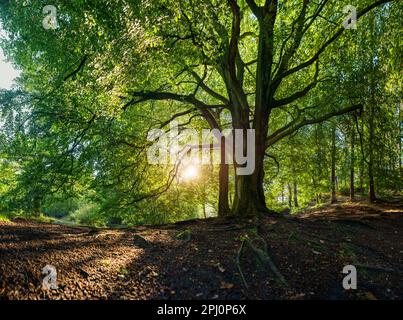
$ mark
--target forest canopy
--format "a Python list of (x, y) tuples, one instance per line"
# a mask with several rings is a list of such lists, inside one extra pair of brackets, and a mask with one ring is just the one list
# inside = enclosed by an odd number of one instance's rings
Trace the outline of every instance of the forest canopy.
[[(46, 216), (97, 226), (120, 224), (153, 224), (217, 216), (254, 216), (279, 212), (295, 212), (303, 208), (337, 201), (338, 197), (367, 197), (371, 201), (402, 192), (402, 124), (401, 29), (402, 3), (398, 1), (274, 0), (126, 0), (10, 1), (0, 3), (1, 46), (5, 54), (22, 73), (13, 89), (0, 91), (0, 212), (12, 216)], [(149, 138), (150, 130), (157, 129), (167, 133), (174, 126), (181, 132), (190, 129), (244, 132), (243, 145), (253, 147), (253, 174), (239, 175), (243, 163), (228, 164), (223, 160), (231, 148), (225, 143), (209, 146), (221, 161), (205, 163), (190, 159), (186, 163), (150, 164), (147, 155), (152, 143)], [(254, 142), (247, 140), (246, 131), (254, 129)]]

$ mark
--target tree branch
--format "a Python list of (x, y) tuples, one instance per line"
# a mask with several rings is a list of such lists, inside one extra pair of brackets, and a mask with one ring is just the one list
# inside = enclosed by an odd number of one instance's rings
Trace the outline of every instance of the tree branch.
[[(292, 30), (290, 36), (286, 38), (286, 40), (281, 49), (282, 52), (286, 42), (292, 37), (292, 43), (288, 50), (280, 57), (279, 67), (278, 70), (278, 74), (283, 73), (287, 68), (289, 62), (291, 58), (295, 53), (300, 45), (303, 35), (304, 26), (309, 0), (303, 0), (302, 8), (300, 13), (297, 19), (293, 22)], [(295, 35), (293, 38), (292, 36), (295, 30)]]
[(216, 92), (214, 90), (207, 86), (203, 80), (195, 71), (191, 70), (190, 69), (190, 74), (198, 81), (200, 86), (205, 92), (209, 94), (213, 97), (227, 105), (229, 104), (229, 100), (223, 96)]
[(304, 126), (323, 122), (333, 117), (349, 113), (358, 110), (362, 110), (363, 106), (360, 104), (354, 105), (337, 111), (331, 112), (326, 114), (321, 117), (314, 119), (305, 119), (299, 122), (298, 118), (284, 127), (278, 130), (268, 137), (266, 143), (266, 148), (273, 145), (280, 140), (289, 135), (295, 132)]
[(288, 97), (278, 100), (277, 99), (274, 103), (274, 107), (277, 107), (286, 105), (291, 103), (298, 99), (303, 97), (309, 93), (309, 91), (313, 89), (316, 85), (318, 83), (319, 65), (318, 61), (317, 61), (315, 74), (314, 76), (314, 80), (302, 90), (297, 92), (293, 94)]
[(197, 109), (193, 108), (192, 108), (185, 111), (174, 114), (171, 118), (161, 123), (160, 128), (162, 128), (171, 123), (175, 119), (180, 117), (191, 113), (195, 111)]
[(262, 11), (261, 7), (258, 6), (254, 0), (246, 0), (246, 2), (255, 16), (259, 19), (260, 19), (262, 15)]
[(154, 91), (156, 92), (130, 92), (130, 95), (135, 98), (140, 98), (137, 100), (133, 99), (124, 105), (122, 109), (125, 110), (130, 106), (142, 102), (154, 100), (173, 100), (194, 105), (199, 109), (207, 109), (222, 108), (226, 108), (227, 106), (222, 104), (218, 105), (210, 105), (203, 102), (197, 99), (196, 99), (194, 95), (183, 95), (167, 92), (160, 92)]
[[(320, 48), (310, 59), (303, 63), (295, 67), (276, 75), (274, 83), (274, 87), (277, 88), (282, 79), (311, 65), (319, 58), (320, 54), (324, 52), (328, 46), (338, 39), (345, 30), (342, 26), (332, 37), (323, 44)], [(376, 7), (394, 0), (379, 0), (358, 12), (357, 15), (357, 20), (364, 15)]]
[(236, 64), (237, 56), (239, 52), (238, 48), (238, 44), (240, 35), (240, 24), (241, 20), (240, 13), (240, 9), (238, 5), (236, 0), (228, 0), (230, 6), (232, 11), (232, 26), (231, 37), (229, 46), (228, 59), (228, 65), (230, 74), (233, 81), (237, 81)]
[(63, 81), (67, 81), (70, 78), (76, 75), (84, 66), (88, 58), (88, 57), (86, 54), (81, 61), (78, 67), (69, 74), (68, 75), (64, 77)]

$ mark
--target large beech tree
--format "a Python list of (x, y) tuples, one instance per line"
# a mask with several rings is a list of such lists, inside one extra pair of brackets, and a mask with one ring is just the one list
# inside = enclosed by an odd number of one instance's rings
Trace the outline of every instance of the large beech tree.
[[(166, 38), (173, 38), (177, 41), (189, 41), (200, 50), (204, 59), (200, 61), (205, 66), (211, 67), (220, 77), (225, 86), (225, 92), (222, 96), (206, 84), (203, 77), (196, 74), (192, 66), (186, 66), (185, 72), (189, 72), (196, 80), (194, 93), (184, 94), (146, 90), (131, 93), (139, 99), (132, 102), (154, 99), (172, 99), (192, 104), (200, 111), (208, 122), (214, 127), (216, 115), (212, 109), (218, 106), (208, 105), (194, 97), (199, 88), (223, 104), (222, 108), (228, 109), (231, 114), (233, 128), (246, 130), (253, 128), (256, 134), (255, 149), (255, 171), (251, 176), (236, 175), (235, 192), (232, 215), (255, 215), (260, 212), (267, 212), (263, 183), (264, 177), (264, 160), (267, 149), (278, 141), (306, 125), (322, 122), (332, 117), (360, 109), (362, 105), (352, 105), (328, 113), (321, 111), (317, 117), (310, 118), (301, 110), (295, 119), (274, 131), (270, 131), (270, 117), (273, 110), (291, 104), (307, 95), (318, 84), (320, 68), (319, 57), (346, 31), (342, 24), (322, 42), (317, 41), (317, 46), (310, 48), (308, 56), (302, 53), (310, 39), (311, 28), (317, 32), (326, 31), (316, 24), (328, 6), (332, 6), (331, 1), (323, 1), (316, 3), (306, 0), (293, 4), (293, 8), (297, 13), (291, 23), (289, 34), (285, 38), (275, 35), (280, 31), (275, 21), (281, 20), (279, 1), (273, 0), (259, 4), (253, 0), (249, 0), (242, 4), (235, 0), (228, 0), (225, 5), (230, 9), (231, 21), (231, 31), (227, 32), (226, 25), (220, 23), (220, 19), (211, 22), (210, 30), (217, 36), (210, 39), (204, 28), (204, 22), (196, 16), (189, 17), (179, 1), (180, 19), (184, 23), (179, 25), (183, 32), (165, 34), (163, 25), (160, 35)], [(301, 90), (289, 92), (283, 97), (278, 97), (277, 92), (281, 91), (281, 86), (289, 77), (297, 81), (299, 72), (304, 73), (306, 84)], [(255, 54), (250, 61), (246, 61), (242, 53), (242, 40), (248, 36), (255, 45)], [(366, 6), (357, 12), (358, 20), (371, 10), (390, 1), (377, 1)], [(213, 3), (203, 3), (199, 7), (196, 3), (192, 13), (198, 10), (202, 11), (202, 7), (207, 7), (206, 14), (212, 14), (214, 10)], [(205, 54), (206, 46), (202, 39), (216, 43), (215, 54)], [(245, 72), (251, 73), (254, 80), (251, 93), (247, 92), (248, 85), (245, 85)], [(256, 28), (250, 28), (250, 20), (256, 20)], [(224, 187), (220, 194), (226, 200), (223, 194), (228, 189)], [(312, 65), (314, 70), (310, 71)]]
[[(342, 22), (347, 19), (342, 9), (346, 4), (331, 0), (309, 1), (248, 0), (206, 1), (185, 0), (103, 1), (96, 2), (82, 0), (66, 2), (54, 1), (58, 11), (58, 30), (44, 31), (40, 22), (43, 17), (40, 3), (33, 2), (28, 6), (12, 2), (5, 5), (2, 11), (3, 23), (10, 36), (6, 42), (9, 55), (14, 56), (16, 63), (26, 68), (24, 85), (32, 94), (47, 93), (36, 99), (52, 105), (52, 97), (65, 95), (65, 99), (70, 100), (78, 96), (87, 96), (85, 104), (94, 96), (96, 110), (92, 110), (85, 124), (90, 125), (106, 114), (115, 115), (139, 106), (152, 105), (153, 101), (166, 102), (167, 113), (161, 124), (166, 127), (171, 121), (187, 115), (201, 116), (211, 129), (255, 129), (255, 171), (251, 176), (236, 175), (239, 165), (235, 163), (235, 192), (232, 206), (228, 200), (229, 166), (223, 162), (220, 167), (219, 180), (219, 215), (253, 216), (267, 211), (264, 186), (264, 161), (272, 146), (305, 126), (323, 122), (335, 116), (359, 112), (362, 108), (361, 101), (338, 97), (337, 102), (327, 104), (322, 101), (307, 105), (307, 97), (332, 76), (327, 70), (332, 66), (332, 54), (337, 54), (339, 46), (349, 46), (343, 40), (346, 33), (357, 32), (353, 29), (346, 29)], [(393, 8), (392, 1), (356, 1), (358, 22), (376, 8), (387, 11)], [(29, 64), (42, 67), (36, 75), (34, 68), (27, 68)]]

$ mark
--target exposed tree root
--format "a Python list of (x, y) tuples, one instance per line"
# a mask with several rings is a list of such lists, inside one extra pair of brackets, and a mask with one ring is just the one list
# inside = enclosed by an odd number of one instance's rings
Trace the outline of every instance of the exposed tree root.
[(249, 287), (246, 281), (242, 271), (240, 259), (244, 248), (245, 242), (245, 240), (243, 240), (239, 249), (237, 253), (236, 260), (236, 265), (240, 275), (242, 282), (246, 289), (250, 288)]
[(184, 243), (186, 243), (191, 240), (192, 234), (192, 233), (190, 229), (186, 229), (178, 233), (174, 236), (175, 239), (184, 241)]
[(247, 245), (258, 258), (261, 263), (265, 266), (268, 266), (270, 269), (280, 282), (282, 284), (285, 286), (288, 286), (288, 283), (280, 272), (271, 258), (268, 253), (268, 250), (266, 241), (261, 237), (257, 235), (256, 237), (262, 242), (263, 246), (263, 250), (255, 246), (249, 238), (246, 238), (245, 245)]
[(245, 237), (238, 252), (236, 260), (237, 267), (240, 274), (243, 282), (246, 288), (248, 288), (247, 284), (241, 269), (241, 264), (240, 262), (242, 254), (246, 248), (250, 249), (252, 253), (256, 256), (260, 263), (265, 267), (269, 268), (279, 282), (284, 286), (289, 287), (288, 283), (280, 272), (271, 258), (268, 253), (268, 247), (266, 242), (263, 238), (255, 234), (256, 240), (262, 243), (263, 249), (260, 248), (253, 244), (253, 241), (249, 237)]

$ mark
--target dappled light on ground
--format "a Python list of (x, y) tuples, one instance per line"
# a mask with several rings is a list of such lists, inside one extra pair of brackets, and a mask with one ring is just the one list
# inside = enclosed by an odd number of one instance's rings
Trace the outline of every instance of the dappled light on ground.
[[(6, 299), (230, 299), (259, 298), (266, 299), (309, 299), (313, 298), (336, 299), (398, 298), (403, 296), (402, 287), (398, 285), (403, 275), (403, 246), (402, 242), (403, 212), (401, 204), (379, 204), (370, 207), (364, 202), (332, 205), (306, 211), (296, 216), (265, 216), (257, 227), (252, 220), (237, 220), (230, 222), (214, 219), (183, 222), (177, 224), (116, 230), (112, 229), (97, 229), (35, 223), (20, 219), (13, 222), (0, 222), (0, 299)], [(288, 288), (280, 285), (271, 272), (254, 265), (252, 257), (244, 257), (248, 262), (242, 260), (241, 265), (247, 288), (241, 280), (235, 261), (240, 245), (240, 239), (245, 236), (253, 237), (257, 230), (268, 245), (268, 253), (288, 283)], [(356, 264), (360, 277), (360, 286), (356, 292), (345, 292), (341, 285), (343, 265)], [(57, 267), (59, 289), (47, 291), (41, 289), (42, 279), (41, 270), (47, 263)]]

